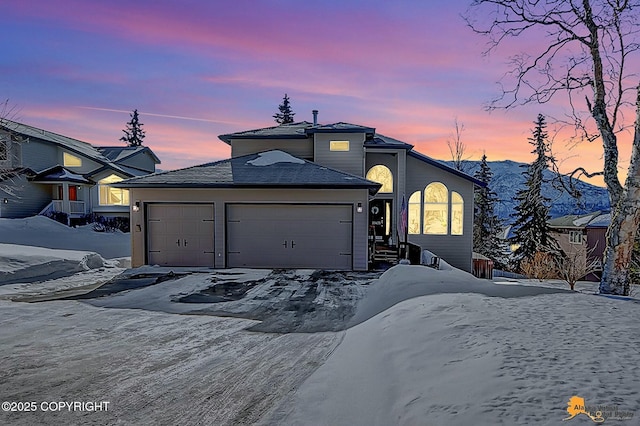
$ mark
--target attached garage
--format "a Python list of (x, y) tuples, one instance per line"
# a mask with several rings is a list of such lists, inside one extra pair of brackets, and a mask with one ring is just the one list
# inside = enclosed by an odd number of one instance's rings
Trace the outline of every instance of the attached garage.
[(376, 193), (380, 185), (363, 178), (297, 158), (281, 151), (269, 151), (232, 158), (217, 162), (130, 179), (113, 185), (131, 190), (132, 266), (137, 267), (146, 264), (157, 264), (165, 266), (203, 266), (217, 268), (247, 267), (254, 268), (296, 268), (346, 270), (366, 270), (368, 266), (368, 218), (366, 206), (370, 196)]
[(152, 203), (147, 205), (147, 264), (166, 266), (198, 266), (213, 267), (215, 255), (214, 244), (214, 232), (215, 228), (214, 215), (214, 206), (210, 204), (176, 204)]
[(227, 267), (280, 268), (316, 268), (342, 270), (351, 270), (353, 266), (353, 205), (295, 204), (228, 204), (226, 216)]

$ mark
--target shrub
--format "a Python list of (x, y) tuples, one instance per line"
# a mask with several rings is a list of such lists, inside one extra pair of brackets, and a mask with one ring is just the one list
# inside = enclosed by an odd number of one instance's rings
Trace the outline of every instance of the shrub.
[(50, 217), (49, 218), (65, 225), (69, 225), (69, 216), (67, 213), (63, 212), (59, 212), (53, 211), (54, 212), (50, 212), (46, 213), (46, 217)]
[(540, 281), (547, 279), (557, 278), (558, 276), (557, 266), (555, 256), (550, 253), (538, 251), (531, 257), (523, 260), (520, 265), (522, 273), (528, 277), (537, 279)]

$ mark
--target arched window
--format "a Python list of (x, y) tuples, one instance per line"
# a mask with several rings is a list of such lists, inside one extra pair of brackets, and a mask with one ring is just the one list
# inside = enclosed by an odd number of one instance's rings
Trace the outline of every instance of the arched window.
[(451, 197), (451, 235), (463, 235), (463, 222), (464, 202), (462, 196), (456, 192), (452, 192)]
[(424, 193), (424, 209), (423, 234), (446, 235), (448, 230), (448, 190), (446, 186), (439, 182), (435, 182), (426, 186)]
[(378, 193), (393, 193), (393, 176), (389, 168), (383, 165), (375, 165), (369, 169), (366, 175), (366, 179), (382, 184), (382, 186)]
[(416, 191), (410, 196), (408, 204), (408, 234), (420, 234), (421, 226), (421, 191)]
[(99, 194), (99, 205), (120, 205), (122, 206), (129, 205), (129, 192), (127, 189), (117, 188), (112, 188), (109, 184), (118, 182), (123, 180), (123, 179), (114, 174), (113, 174), (99, 181), (98, 180)]

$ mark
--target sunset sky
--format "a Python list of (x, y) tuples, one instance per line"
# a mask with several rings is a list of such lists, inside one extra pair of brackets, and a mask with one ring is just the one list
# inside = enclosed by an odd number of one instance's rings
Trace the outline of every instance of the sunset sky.
[[(161, 169), (173, 169), (229, 157), (230, 149), (216, 137), (221, 134), (275, 125), (272, 117), (285, 92), (290, 96), (296, 121), (312, 120), (311, 110), (318, 109), (321, 124), (342, 121), (374, 127), (378, 132), (413, 144), (417, 150), (437, 159), (451, 159), (445, 140), (452, 138), (455, 118), (466, 127), (461, 138), (467, 144), (467, 157), (479, 159), (485, 150), (489, 160), (532, 161), (528, 139), (537, 113), (561, 116), (562, 103), (529, 106), (506, 111), (485, 112), (484, 105), (500, 92), (496, 83), (506, 70), (506, 53), (482, 57), (486, 40), (472, 32), (460, 16), (471, 0), (418, 1), (332, 0), (317, 2), (294, 0), (255, 1), (155, 0), (39, 0), (25, 1), (11, 0), (2, 4), (2, 54), (0, 58), (0, 99), (8, 99), (18, 121), (99, 145), (117, 145), (130, 112), (137, 108), (147, 136), (144, 142), (162, 159)], [(560, 137), (554, 143), (554, 150), (565, 171), (579, 163), (597, 171), (601, 169), (601, 143), (585, 144), (571, 151)], [(621, 142), (621, 166), (626, 169), (631, 136)]]

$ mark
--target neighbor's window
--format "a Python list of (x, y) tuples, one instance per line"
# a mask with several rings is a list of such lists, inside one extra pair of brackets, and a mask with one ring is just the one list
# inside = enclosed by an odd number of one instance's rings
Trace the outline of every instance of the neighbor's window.
[(424, 211), (423, 234), (446, 235), (448, 226), (448, 190), (446, 186), (439, 182), (435, 182), (426, 186), (424, 193)]
[(464, 204), (462, 196), (458, 193), (452, 191), (451, 198), (451, 235), (463, 235), (463, 220)]
[(98, 182), (99, 190), (99, 205), (129, 205), (129, 191), (125, 189), (111, 187), (109, 184), (115, 183), (123, 180), (123, 179), (113, 174)]
[(583, 236), (582, 232), (578, 231), (570, 231), (569, 235), (569, 239), (571, 244), (582, 244), (583, 242)]
[(5, 139), (0, 139), (0, 161), (6, 161), (8, 158), (8, 143)]
[(408, 204), (408, 234), (420, 234), (421, 208), (421, 191), (416, 191), (410, 196)]
[(350, 147), (349, 141), (330, 141), (330, 151), (349, 151)]
[(82, 162), (81, 158), (75, 156), (64, 151), (63, 156), (63, 165), (66, 167), (80, 167), (82, 166)]
[(379, 193), (393, 193), (393, 176), (389, 168), (383, 165), (375, 165), (369, 169), (366, 175), (366, 179), (375, 182), (382, 184), (382, 186), (379, 191)]

